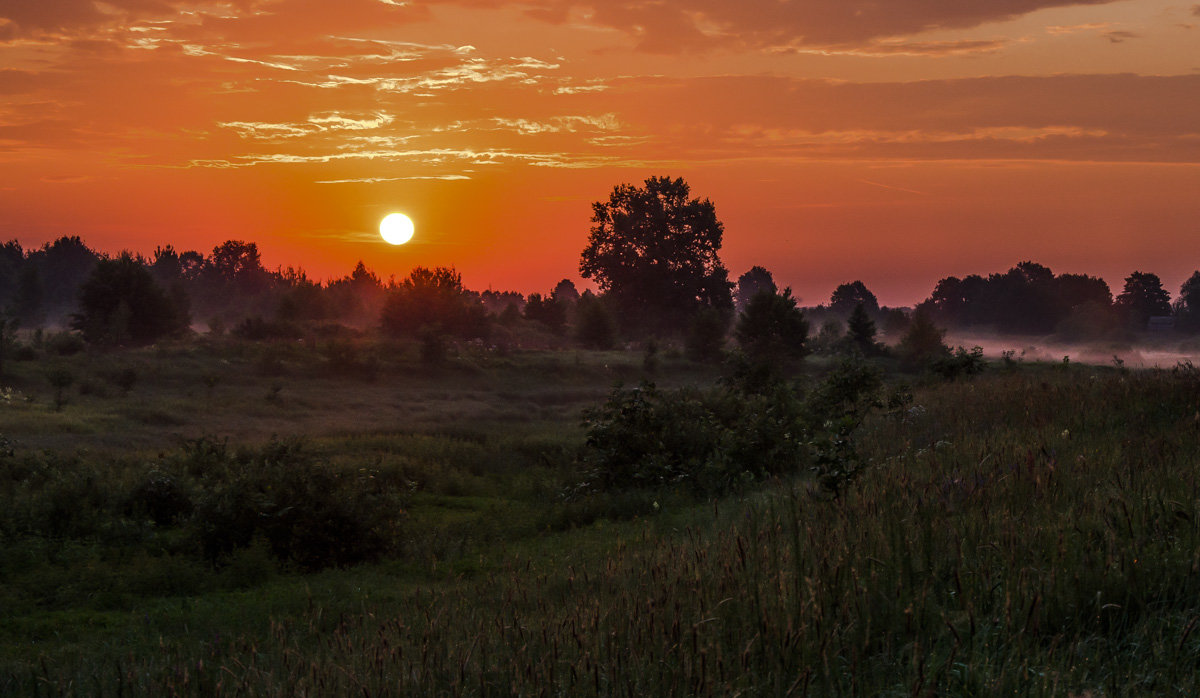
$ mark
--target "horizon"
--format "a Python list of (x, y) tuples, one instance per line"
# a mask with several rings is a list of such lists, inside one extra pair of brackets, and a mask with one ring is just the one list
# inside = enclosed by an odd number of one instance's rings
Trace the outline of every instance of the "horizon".
[[(99, 252), (152, 254), (158, 244), (203, 252), (230, 238), (257, 242), (266, 268), (298, 267), (322, 281), (347, 275), (359, 259), (381, 277), (403, 278), (415, 266), (456, 268), (469, 289), (543, 293), (564, 277), (585, 288), (577, 266), (590, 228), (591, 202), (604, 201), (614, 186), (662, 174), (687, 180), (693, 197), (711, 199), (725, 228), (721, 257), (733, 280), (753, 265), (765, 266), (806, 305), (824, 303), (838, 284), (861, 279), (886, 306), (911, 306), (925, 299), (941, 277), (1002, 272), (1023, 260), (1103, 278), (1115, 294), (1133, 270), (1156, 273), (1172, 296), (1200, 264), (1196, 236), (1200, 207), (1200, 4), (1159, 0), (998, 2), (967, 8), (951, 2), (888, 5), (826, 0), (811, 8), (756, 1), (735, 6), (697, 0), (601, 5), (573, 0), (400, 3), (368, 0), (328, 5), (291, 0), (196, 3), (112, 1), (0, 8), (0, 210), (0, 240), (17, 239), (27, 250), (72, 234)], [(393, 248), (378, 237), (379, 220), (397, 210), (417, 223), (413, 242)]]

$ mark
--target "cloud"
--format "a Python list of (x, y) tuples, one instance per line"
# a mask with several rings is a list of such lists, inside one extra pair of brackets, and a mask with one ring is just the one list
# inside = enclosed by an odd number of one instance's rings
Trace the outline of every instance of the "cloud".
[(1127, 40), (1140, 38), (1140, 35), (1134, 32), (1122, 30), (1105, 32), (1104, 35), (1111, 43), (1121, 43)]
[(1013, 44), (1013, 40), (1004, 39), (984, 40), (932, 41), (876, 40), (861, 46), (838, 46), (811, 48), (788, 47), (775, 50), (782, 53), (803, 53), (825, 55), (844, 55), (869, 57), (914, 56), (934, 57), (994, 53), (1002, 50)]
[(513, 2), (509, 0), (442, 0), (460, 4), (498, 6), (515, 5), (527, 8), (528, 15), (553, 23), (564, 23), (567, 17), (584, 17), (593, 24), (616, 29), (633, 37), (641, 50), (660, 53), (678, 53), (720, 45), (753, 48), (770, 48), (857, 45), (881, 38), (908, 36), (932, 30), (968, 28), (1011, 19), (1042, 9), (1067, 6), (1107, 4), (1115, 0), (990, 0), (981, 3), (956, 0), (811, 0), (788, 2), (777, 0), (616, 0), (546, 0), (542, 2)]

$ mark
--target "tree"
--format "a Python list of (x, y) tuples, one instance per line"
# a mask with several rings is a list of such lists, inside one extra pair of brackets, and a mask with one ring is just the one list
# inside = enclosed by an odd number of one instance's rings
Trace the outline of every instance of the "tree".
[(912, 367), (929, 365), (938, 360), (950, 356), (950, 352), (943, 341), (945, 331), (937, 327), (927, 312), (920, 307), (914, 313), (909, 328), (897, 347), (898, 352), (907, 365)]
[(596, 349), (609, 349), (613, 347), (616, 341), (617, 330), (615, 320), (607, 307), (604, 299), (598, 298), (589, 291), (585, 291), (578, 302), (577, 325), (575, 329), (576, 339), (586, 347)]
[(550, 296), (551, 299), (564, 304), (569, 308), (579, 301), (580, 294), (572, 280), (563, 278), (554, 288)]
[(740, 312), (744, 310), (755, 296), (761, 291), (777, 292), (777, 287), (770, 271), (761, 266), (754, 266), (738, 278), (735, 295), (735, 308)]
[(1125, 319), (1128, 326), (1144, 330), (1150, 317), (1169, 315), (1171, 311), (1169, 294), (1162, 286), (1161, 281), (1156, 274), (1134, 271), (1130, 276), (1126, 277), (1123, 292), (1115, 299), (1114, 306)]
[(1193, 331), (1200, 328), (1200, 271), (1195, 271), (1181, 286), (1179, 294), (1173, 306), (1179, 328)]
[(452, 268), (440, 267), (432, 269), (417, 266), (404, 281), (389, 292), (382, 309), (381, 321), (384, 331), (393, 335), (416, 335), (420, 333), (438, 332), (464, 339), (483, 337), (488, 333), (488, 317), (482, 303), (468, 294), (463, 288), (460, 275)]
[(847, 322), (848, 331), (846, 337), (847, 343), (865, 356), (870, 356), (879, 352), (879, 346), (875, 341), (876, 333), (876, 325), (867, 312), (863, 304), (859, 303), (854, 308)]
[(159, 286), (150, 271), (126, 253), (115, 259), (103, 259), (96, 263), (92, 273), (79, 289), (79, 311), (72, 316), (72, 327), (82, 332), (84, 339), (92, 344), (150, 344), (163, 337), (184, 332), (189, 324), (186, 308), (182, 307)]
[(256, 243), (248, 243), (238, 240), (229, 240), (214, 248), (207, 264), (210, 273), (221, 280), (238, 285), (243, 291), (252, 293), (260, 291), (265, 287), (269, 276), (261, 263), (261, 257)]
[(786, 358), (799, 358), (805, 355), (808, 332), (808, 324), (791, 293), (791, 289), (787, 287), (781, 295), (763, 290), (754, 297), (739, 318), (735, 331), (736, 339), (744, 351), (754, 360), (771, 361)]
[(564, 303), (557, 300), (552, 296), (544, 299), (540, 293), (532, 293), (527, 298), (524, 313), (525, 319), (540, 322), (556, 334), (562, 334), (565, 329), (567, 321), (567, 310)]
[(842, 317), (848, 317), (857, 306), (861, 305), (867, 313), (873, 316), (878, 313), (879, 309), (877, 298), (861, 281), (857, 280), (850, 283), (844, 283), (838, 286), (831, 295), (830, 304), (830, 310)]
[(732, 299), (728, 274), (718, 255), (724, 231), (710, 200), (689, 199), (690, 189), (682, 178), (650, 177), (642, 188), (624, 184), (614, 187), (607, 202), (593, 202), (592, 226), (587, 245), (581, 255), (580, 270), (583, 277), (594, 280), (619, 313), (622, 324), (631, 331), (644, 332), (657, 328), (677, 331), (687, 326), (694, 315), (704, 308), (732, 309)]

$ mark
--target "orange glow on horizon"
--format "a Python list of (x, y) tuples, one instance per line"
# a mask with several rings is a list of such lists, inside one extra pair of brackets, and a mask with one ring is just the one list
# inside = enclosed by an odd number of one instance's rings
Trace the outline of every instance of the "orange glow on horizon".
[[(1155, 271), (1172, 291), (1200, 264), (1194, 241), (1200, 191), (1200, 9), (1163, 0), (1075, 4), (1057, 0), (999, 0), (966, 8), (948, 0), (903, 7), (856, 0), (719, 4), (666, 0), (653, 23), (568, 0), (551, 0), (536, 14), (522, 2), (396, 4), (374, 0), (329, 4), (276, 0), (269, 14), (242, 0), (217, 5), (113, 1), (105, 7), (27, 4), (0, 9), (0, 237), (33, 248), (63, 235), (78, 235), (98, 251), (151, 253), (158, 244), (207, 252), (226, 239), (257, 241), (267, 267), (301, 267), (316, 279), (341, 278), (361, 259), (383, 278), (404, 276), (415, 266), (454, 266), (469, 288), (545, 292), (562, 277), (576, 280), (593, 201), (604, 200), (614, 185), (657, 175), (683, 176), (696, 196), (712, 199), (726, 228), (722, 257), (733, 279), (755, 264), (766, 266), (805, 303), (824, 302), (836, 284), (860, 278), (888, 305), (919, 302), (942, 276), (999, 271), (1030, 258), (1061, 272), (1100, 274), (1115, 288), (1133, 268)], [(383, 245), (375, 230), (394, 204), (420, 223), (420, 233), (402, 246)]]

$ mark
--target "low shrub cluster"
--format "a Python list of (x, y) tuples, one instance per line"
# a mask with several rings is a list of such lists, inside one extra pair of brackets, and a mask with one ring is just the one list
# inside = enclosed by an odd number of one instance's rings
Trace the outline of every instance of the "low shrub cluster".
[(234, 451), (218, 440), (200, 439), (187, 444), (181, 452), (150, 464), (118, 463), (102, 469), (75, 456), (60, 456), (48, 453), (17, 453), (6, 440), (0, 450), (0, 538), (7, 547), (38, 540), (59, 544), (84, 543), (116, 549), (163, 549), (204, 560), (220, 568), (234, 552), (263, 540), (280, 565), (308, 571), (377, 559), (399, 545), (399, 525), (405, 511), (401, 478), (367, 470), (337, 469), (310, 456), (297, 441), (272, 442), (260, 448)]
[(689, 388), (665, 392), (646, 382), (633, 389), (616, 388), (604, 404), (585, 413), (587, 434), (585, 457), (589, 484), (602, 491), (685, 485), (703, 494), (717, 494), (734, 490), (744, 483), (796, 473), (806, 468), (815, 472), (823, 490), (836, 497), (862, 467), (853, 443), (853, 433), (872, 409), (884, 406), (882, 373), (858, 357), (849, 357), (807, 393), (797, 385), (778, 380), (766, 384), (734, 380), (707, 390)]

